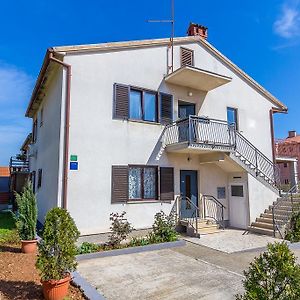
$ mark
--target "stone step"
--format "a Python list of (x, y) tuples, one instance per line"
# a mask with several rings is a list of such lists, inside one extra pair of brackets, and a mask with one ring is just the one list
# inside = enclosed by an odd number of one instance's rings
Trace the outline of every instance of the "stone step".
[[(285, 220), (287, 219), (287, 215), (283, 215), (275, 214), (276, 220)], [(260, 217), (266, 218), (273, 219), (273, 217), (272, 213), (264, 213), (260, 215), (262, 216)]]
[(254, 226), (250, 226), (249, 228), (248, 226), (248, 230), (251, 232), (260, 234), (264, 235), (273, 236), (273, 228), (272, 230), (270, 229), (266, 229)]
[[(257, 219), (256, 217), (256, 222), (266, 223), (271, 224), (273, 224), (273, 218), (259, 217)], [(277, 220), (278, 225), (279, 224), (284, 223), (283, 220)]]

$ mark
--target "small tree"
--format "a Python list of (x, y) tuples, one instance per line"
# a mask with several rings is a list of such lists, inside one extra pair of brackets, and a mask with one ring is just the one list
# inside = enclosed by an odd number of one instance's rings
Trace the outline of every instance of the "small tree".
[(53, 208), (47, 213), (44, 226), (41, 243), (39, 245), (39, 253), (36, 265), (41, 273), (41, 277), (43, 281), (54, 280), (59, 280), (64, 278), (71, 272), (75, 270), (77, 265), (75, 257), (77, 250), (75, 243), (79, 236), (79, 232), (74, 221), (66, 209), (58, 208)]
[(300, 299), (300, 266), (296, 264), (296, 260), (294, 255), (285, 242), (280, 243), (268, 244), (267, 250), (258, 257), (251, 263), (248, 271), (243, 271), (246, 278), (243, 282), (245, 290), (244, 295), (237, 295), (236, 299), (245, 300), (252, 300), (256, 299), (263, 300), (293, 300)]
[(25, 185), (21, 194), (16, 193), (16, 199), (18, 207), (17, 213), (15, 214), (17, 230), (18, 230), (21, 240), (34, 240), (36, 237), (37, 212), (37, 207), (35, 195), (33, 192), (32, 187), (29, 180)]
[(152, 227), (153, 231), (150, 235), (150, 239), (154, 242), (167, 242), (177, 240), (177, 234), (175, 230), (175, 227), (174, 218), (172, 215), (168, 216), (162, 211), (159, 211), (161, 212), (155, 214), (154, 221), (154, 223)]
[(116, 213), (111, 213), (110, 216), (110, 221), (112, 221), (110, 228), (111, 232), (109, 236), (109, 244), (114, 247), (115, 247), (119, 246), (121, 242), (125, 240), (132, 231), (134, 229), (125, 217), (126, 212), (125, 211), (120, 214)]
[(290, 221), (289, 227), (287, 230), (285, 238), (286, 239), (292, 242), (299, 242), (300, 240), (300, 212), (293, 214)]

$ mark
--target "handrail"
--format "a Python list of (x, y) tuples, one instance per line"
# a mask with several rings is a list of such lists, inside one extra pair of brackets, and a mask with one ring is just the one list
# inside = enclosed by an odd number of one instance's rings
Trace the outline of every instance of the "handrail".
[[(293, 210), (295, 209), (294, 204), (294, 199), (293, 194), (299, 192), (299, 185), (298, 183), (291, 187), (284, 197), (279, 198), (277, 201), (272, 207), (272, 212), (273, 230), (273, 234), (274, 238), (276, 235), (276, 231), (278, 231), (282, 239), (284, 239), (285, 233), (281, 231), (283, 229), (285, 230), (286, 225), (290, 222), (291, 216), (295, 211)], [(292, 212), (285, 215), (281, 215), (281, 226), (280, 224), (278, 216), (276, 213), (280, 206), (286, 202), (291, 203), (291, 206)], [(299, 206), (297, 212), (299, 212), (300, 211), (300, 207)]]
[[(201, 200), (203, 203), (203, 210), (204, 218), (211, 218), (215, 220), (223, 229), (225, 229), (224, 218), (224, 209), (226, 209), (226, 207), (212, 195), (202, 195)], [(211, 201), (218, 207), (212, 207), (206, 202)], [(218, 208), (221, 210), (220, 212), (218, 209)]]
[[(189, 197), (177, 196), (176, 202), (178, 198), (178, 200), (179, 208), (179, 219), (187, 221), (190, 226), (195, 229), (196, 235), (200, 235), (198, 228), (198, 219), (200, 215), (198, 206), (193, 203)], [(185, 200), (194, 208), (194, 212), (192, 214), (192, 218), (188, 218), (183, 218), (181, 214), (181, 202)], [(194, 224), (194, 220), (195, 222), (195, 227)], [(193, 220), (191, 221), (190, 219), (191, 219)]]

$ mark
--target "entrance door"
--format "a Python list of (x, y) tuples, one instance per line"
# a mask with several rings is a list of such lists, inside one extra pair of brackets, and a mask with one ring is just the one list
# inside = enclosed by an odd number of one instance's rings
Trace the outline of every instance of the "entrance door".
[(230, 186), (230, 226), (237, 228), (246, 229), (248, 226), (249, 221), (248, 204), (246, 192), (245, 188), (245, 184), (241, 183), (231, 183)]
[(186, 170), (181, 170), (180, 173), (180, 189), (181, 195), (183, 199), (181, 202), (181, 216), (184, 218), (190, 218), (194, 216), (195, 212), (195, 207), (192, 205), (187, 201), (186, 202), (186, 197), (188, 197), (191, 201), (193, 203), (197, 206), (198, 206), (198, 188), (197, 171), (191, 170), (190, 171)]

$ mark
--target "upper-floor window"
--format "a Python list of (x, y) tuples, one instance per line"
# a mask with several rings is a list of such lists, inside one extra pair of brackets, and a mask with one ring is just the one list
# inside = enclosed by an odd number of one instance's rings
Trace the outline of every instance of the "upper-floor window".
[(169, 94), (131, 86), (116, 83), (114, 86), (114, 94), (113, 117), (117, 119), (137, 120), (151, 122), (159, 122), (162, 124), (169, 124), (173, 119), (173, 96)]
[(35, 119), (33, 123), (32, 136), (32, 142), (35, 143), (37, 139), (37, 119)]
[(188, 66), (194, 66), (194, 52), (193, 50), (182, 47), (180, 49), (180, 55), (181, 67)]
[(284, 168), (287, 168), (288, 164), (287, 166), (287, 163), (284, 163)]
[(157, 93), (155, 92), (142, 90), (138, 89), (130, 88), (129, 107), (129, 118), (135, 120), (140, 120), (153, 122), (157, 122), (158, 116)]
[(228, 107), (227, 108), (227, 121), (229, 125), (234, 125), (237, 130), (238, 128), (238, 112), (236, 108)]

